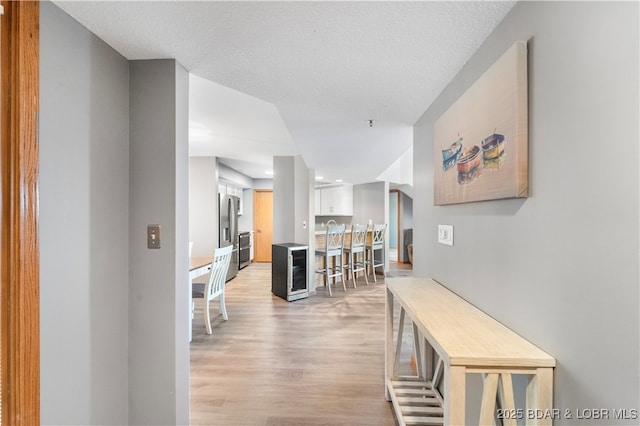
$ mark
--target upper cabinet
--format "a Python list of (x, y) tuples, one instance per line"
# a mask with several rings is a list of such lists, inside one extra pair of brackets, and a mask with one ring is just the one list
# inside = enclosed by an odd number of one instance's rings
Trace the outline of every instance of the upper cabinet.
[(239, 197), (241, 198), (243, 194), (242, 192), (242, 188), (239, 187), (234, 185), (228, 184), (226, 186), (226, 194), (234, 196)]
[(220, 183), (219, 186), (219, 193), (235, 196), (239, 198), (238, 215), (243, 215), (243, 190), (241, 187), (230, 184)]
[(315, 209), (316, 215), (327, 216), (353, 216), (353, 185), (349, 184), (341, 184), (339, 185), (329, 185), (316, 188), (315, 193)]

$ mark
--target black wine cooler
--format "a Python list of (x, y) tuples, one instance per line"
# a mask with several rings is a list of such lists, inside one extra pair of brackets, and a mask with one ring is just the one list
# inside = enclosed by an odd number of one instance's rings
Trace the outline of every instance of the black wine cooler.
[(272, 293), (288, 301), (292, 301), (308, 297), (309, 293), (307, 278), (307, 268), (308, 246), (292, 243), (272, 244)]

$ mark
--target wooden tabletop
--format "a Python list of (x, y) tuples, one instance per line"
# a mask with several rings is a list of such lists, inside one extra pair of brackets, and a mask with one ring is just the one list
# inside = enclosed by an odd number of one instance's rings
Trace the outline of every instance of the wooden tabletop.
[(554, 367), (556, 363), (554, 358), (488, 315), (433, 280), (425, 278), (387, 278), (387, 286), (397, 302), (401, 304), (428, 340), (449, 365), (512, 367)]
[(189, 270), (191, 271), (195, 269), (199, 268), (212, 263), (212, 258), (210, 257), (192, 257), (188, 260), (190, 261)]

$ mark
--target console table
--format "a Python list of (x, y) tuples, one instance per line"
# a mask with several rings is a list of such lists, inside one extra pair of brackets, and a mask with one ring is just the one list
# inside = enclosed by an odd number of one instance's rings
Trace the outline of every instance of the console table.
[[(551, 425), (553, 417), (553, 371), (555, 359), (517, 334), (435, 281), (424, 278), (388, 278), (386, 304), (385, 399), (391, 401), (400, 424), (457, 425), (479, 424), (465, 419), (465, 388), (466, 374), (482, 374), (483, 388), (479, 425), (493, 425), (496, 417), (506, 425), (516, 425), (517, 419), (524, 419), (527, 425)], [(399, 376), (399, 365), (405, 316), (412, 322), (417, 376)], [(527, 374), (526, 408), (515, 408), (512, 374)], [(400, 313), (394, 348), (394, 302), (400, 306)]]

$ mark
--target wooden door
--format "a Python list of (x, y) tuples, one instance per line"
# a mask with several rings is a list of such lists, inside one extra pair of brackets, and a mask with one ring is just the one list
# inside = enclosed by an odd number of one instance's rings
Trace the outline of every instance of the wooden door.
[(254, 260), (257, 262), (271, 262), (272, 258), (273, 222), (273, 190), (254, 190)]
[(40, 425), (40, 412), (39, 385), (40, 381), (39, 324), (39, 254), (37, 228), (38, 208), (38, 168), (37, 119), (39, 94), (39, 3), (35, 1), (4, 1), (0, 2), (3, 13), (0, 17), (0, 74), (1, 80), (0, 119), (1, 221), (1, 252), (0, 261), (1, 281), (0, 304), (0, 385), (0, 425)]

